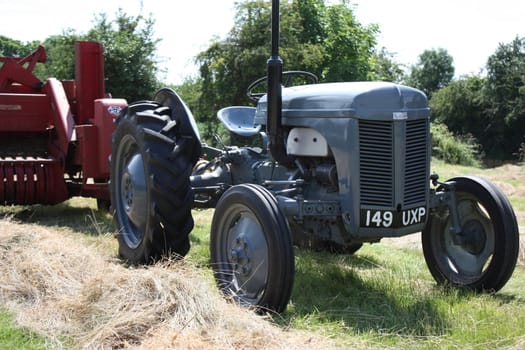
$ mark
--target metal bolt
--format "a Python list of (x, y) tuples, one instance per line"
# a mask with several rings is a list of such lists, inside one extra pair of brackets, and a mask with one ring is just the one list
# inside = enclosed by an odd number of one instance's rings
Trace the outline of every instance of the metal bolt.
[(234, 249), (232, 249), (231, 252), (231, 261), (235, 263), (237, 263), (239, 260), (239, 256), (238, 252)]

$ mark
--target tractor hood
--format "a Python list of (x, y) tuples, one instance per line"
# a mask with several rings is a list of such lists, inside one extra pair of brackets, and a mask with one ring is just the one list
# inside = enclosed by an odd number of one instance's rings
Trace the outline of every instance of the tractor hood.
[[(331, 83), (296, 86), (282, 89), (282, 118), (283, 125), (295, 125), (291, 119), (298, 118), (361, 118), (381, 120), (390, 120), (400, 118), (405, 119), (414, 112), (420, 117), (429, 113), (427, 98), (424, 93), (416, 89), (396, 84), (384, 82), (346, 82), (342, 83)], [(266, 125), (267, 113), (267, 97), (263, 95), (258, 104), (255, 119), (255, 124)]]

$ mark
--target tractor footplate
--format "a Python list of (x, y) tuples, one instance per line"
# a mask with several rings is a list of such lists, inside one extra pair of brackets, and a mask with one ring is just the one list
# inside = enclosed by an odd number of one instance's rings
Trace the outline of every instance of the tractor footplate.
[(39, 203), (44, 204), (54, 204), (62, 202), (68, 198), (67, 188), (64, 179), (63, 165), (61, 161), (53, 158), (31, 157), (0, 157), (0, 205), (18, 205), (35, 204)]

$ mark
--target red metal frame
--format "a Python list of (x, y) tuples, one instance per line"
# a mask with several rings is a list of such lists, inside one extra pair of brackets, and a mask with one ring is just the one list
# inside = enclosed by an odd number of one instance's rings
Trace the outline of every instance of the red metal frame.
[(47, 56), (43, 46), (39, 45), (37, 49), (31, 54), (23, 58), (4, 57), (0, 57), (0, 60), (3, 64), (0, 70), (0, 92), (10, 91), (9, 90), (13, 83), (17, 83), (30, 89), (29, 90), (37, 91), (41, 88), (42, 84), (40, 80), (32, 74), (32, 72), (37, 63), (45, 63), (47, 60)]
[[(33, 54), (23, 58), (0, 57), (0, 204), (33, 204), (37, 203), (50, 204), (58, 203), (76, 195), (88, 196), (109, 201), (109, 156), (111, 152), (111, 135), (114, 130), (114, 121), (119, 111), (127, 105), (126, 100), (105, 98), (103, 54), (103, 49), (100, 43), (83, 41), (75, 43), (75, 80), (59, 81), (51, 77), (42, 83), (32, 72), (37, 63), (44, 63), (47, 58), (45, 50), (41, 45)], [(32, 150), (33, 144), (44, 149)], [(28, 144), (21, 148), (20, 142)]]

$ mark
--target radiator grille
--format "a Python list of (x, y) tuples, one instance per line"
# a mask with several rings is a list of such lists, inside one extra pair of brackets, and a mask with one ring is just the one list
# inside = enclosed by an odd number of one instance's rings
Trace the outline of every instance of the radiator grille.
[(393, 122), (371, 121), (360, 121), (359, 135), (360, 149), (360, 186), (361, 204), (375, 206), (393, 206), (393, 159)]
[(418, 203), (425, 199), (426, 191), (426, 187), (428, 183), (428, 179), (426, 178), (427, 150), (428, 139), (427, 138), (427, 119), (414, 120), (407, 121), (406, 131), (406, 159), (405, 176), (404, 205), (409, 206)]
[[(427, 134), (428, 121), (424, 119), (406, 121), (405, 142), (399, 142), (398, 148), (405, 146), (405, 150), (398, 149), (399, 155), (394, 155), (394, 121), (359, 121), (360, 161), (360, 190), (361, 206), (368, 206), (393, 207), (398, 203), (402, 203), (404, 207), (420, 203), (425, 200), (428, 179), (426, 175), (428, 132)], [(404, 173), (396, 174), (396, 161), (404, 163)], [(397, 195), (402, 198), (396, 198), (395, 188), (401, 189)], [(400, 158), (401, 154), (405, 154), (405, 159)]]

